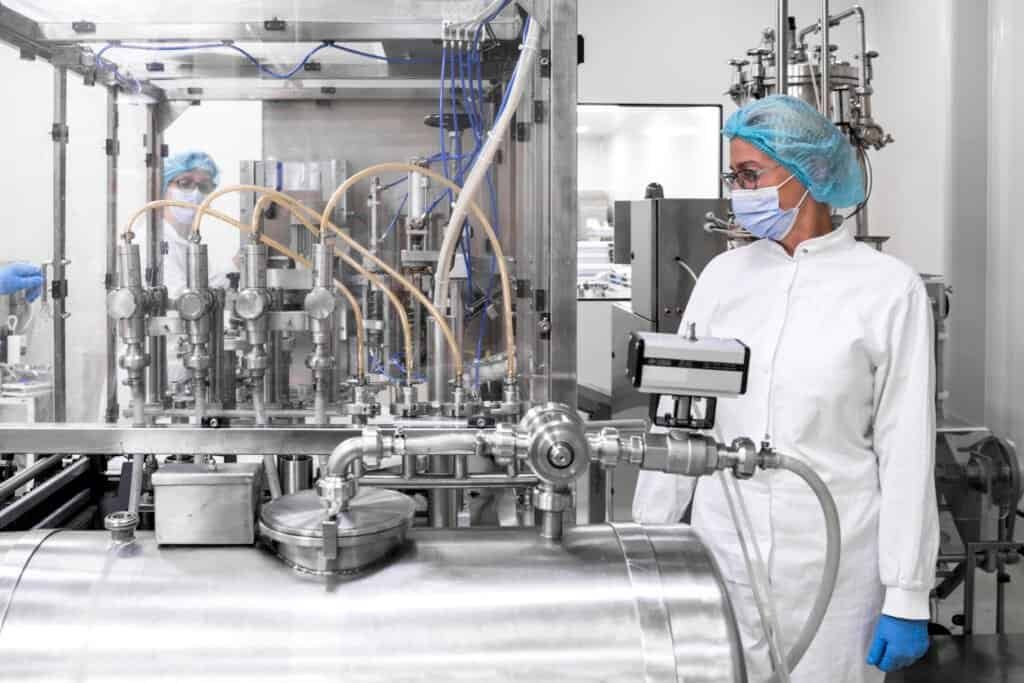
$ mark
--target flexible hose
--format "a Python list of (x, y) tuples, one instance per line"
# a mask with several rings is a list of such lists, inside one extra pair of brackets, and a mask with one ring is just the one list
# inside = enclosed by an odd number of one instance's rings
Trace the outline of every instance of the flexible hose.
[[(402, 332), (408, 371), (406, 381), (408, 385), (414, 376), (415, 359), (412, 344), (412, 328), (405, 307), (397, 296), (380, 278), (357, 262), (346, 253), (336, 249), (335, 253), (346, 263), (365, 277), (386, 296), (399, 321)], [(305, 216), (300, 214), (306, 208), (296, 201), (294, 204), (285, 204), (295, 218), (310, 232), (316, 237), (320, 239), (320, 230)], [(266, 193), (258, 201), (254, 209), (252, 221), (253, 232), (261, 234), (258, 230), (258, 220), (265, 204), (276, 200)], [(346, 287), (342, 291), (346, 296), (357, 315), (357, 326), (362, 326), (363, 318), (361, 309), (356, 299)], [(337, 280), (338, 288), (344, 288)]]
[[(357, 348), (357, 374), (360, 378), (365, 376), (365, 331), (362, 313), (357, 301), (353, 298), (346, 297), (353, 308), (356, 324)], [(127, 235), (136, 221), (147, 211), (170, 206), (199, 209), (198, 205), (182, 201), (161, 199), (147, 203), (132, 216), (126, 225), (123, 234)], [(308, 260), (273, 239), (260, 234), (259, 238), (261, 242), (285, 256), (308, 267), (312, 265)], [(206, 213), (219, 220), (233, 226), (241, 232), (249, 232), (251, 227), (217, 210), (207, 208)], [(335, 279), (335, 285), (340, 289), (344, 287), (343, 283)]]
[[(459, 195), (452, 212), (439, 253), (434, 294), (435, 304), (440, 306), (447, 295), (449, 273), (457, 241), (462, 232), (462, 227), (475, 196), (485, 181), (490, 166), (510, 125), (522, 97), (526, 84), (530, 80), (531, 68), (539, 46), (540, 32), (536, 22), (531, 22), (524, 39), (516, 69), (517, 75), (512, 84), (505, 106), (493, 127), (487, 134), (487, 139)], [(511, 326), (511, 299), (506, 275), (503, 268), (502, 274), (503, 298), (509, 313), (506, 325)], [(514, 342), (508, 342), (509, 379), (515, 376)], [(500, 253), (496, 251), (499, 266), (504, 266)], [(508, 326), (507, 334), (510, 338), (514, 334)]]
[[(826, 553), (821, 582), (810, 612), (804, 625), (786, 658), (789, 671), (794, 671), (813, 640), (821, 624), (832, 596), (838, 575), (841, 547), (841, 531), (838, 511), (835, 503), (825, 483), (808, 465), (792, 457), (776, 453), (774, 465), (770, 461), (764, 466), (788, 470), (803, 479), (815, 494), (822, 509), (826, 528)], [(768, 679), (767, 683), (779, 683), (778, 675), (774, 675)]]
[[(352, 238), (326, 219), (333, 209), (331, 203), (322, 215), (287, 195), (262, 186), (248, 185), (235, 185), (222, 188), (210, 194), (198, 208), (193, 223), (193, 231), (198, 233), (198, 224), (204, 214), (214, 215), (209, 207), (212, 200), (229, 192), (252, 192), (261, 193), (295, 212), (302, 212), (314, 220), (319, 221), (323, 230), (324, 224), (351, 247), (366, 256), (391, 276), (425, 307), (445, 333), (451, 352), (461, 360), (462, 354), (460, 346), (447, 322), (438, 310), (422, 292), (406, 278), (368, 251)], [(385, 285), (374, 275), (344, 252), (336, 251), (347, 263), (380, 287), (384, 291)], [(321, 231), (303, 222), (306, 227), (315, 235), (319, 235)], [(411, 326), (410, 324), (407, 352), (411, 354)], [(404, 322), (408, 320), (403, 308), (400, 318)], [(400, 303), (396, 298), (388, 297), (392, 304)]]
[(756, 607), (759, 613), (766, 636), (771, 661), (779, 683), (789, 683), (790, 679), (786, 661), (782, 653), (781, 630), (768, 584), (767, 571), (743, 496), (735, 477), (728, 476), (720, 469), (717, 474), (722, 487), (737, 534), (746, 568), (751, 580), (751, 585)]
[[(503, 312), (508, 373), (509, 377), (515, 377), (515, 347), (511, 289), (506, 259), (499, 239), (486, 215), (474, 200), (467, 198), (464, 204), (477, 220), (492, 248), (498, 266), (503, 298)], [(459, 194), (461, 203), (466, 195), (460, 186), (429, 168), (400, 162), (389, 162), (371, 166), (349, 177), (332, 195), (323, 214), (321, 227), (328, 227), (341, 234), (337, 228), (326, 221), (343, 194), (357, 182), (369, 176), (392, 172), (415, 172), (429, 177), (445, 187)], [(346, 235), (345, 239), (358, 251), (382, 267), (385, 271), (394, 276), (394, 271), (374, 255)], [(419, 300), (433, 312), (443, 307), (443, 295), (438, 296), (439, 291), (445, 291), (435, 283), (435, 303), (424, 303), (425, 297)], [(457, 381), (461, 382), (463, 367), (461, 351), (453, 356)], [(452, 332), (439, 313), (435, 316), (443, 333), (447, 336)], [(437, 283), (443, 278), (447, 288), (448, 274), (446, 268), (435, 274)], [(452, 260), (451, 256), (446, 260), (437, 262), (450, 265)]]

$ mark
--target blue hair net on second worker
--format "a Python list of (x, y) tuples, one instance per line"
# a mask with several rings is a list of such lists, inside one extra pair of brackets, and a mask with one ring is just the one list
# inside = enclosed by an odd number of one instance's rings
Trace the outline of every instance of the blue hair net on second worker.
[(214, 185), (219, 185), (219, 170), (216, 164), (210, 156), (204, 152), (196, 151), (186, 151), (172, 156), (166, 159), (163, 166), (163, 191), (166, 192), (168, 185), (178, 176), (189, 171), (198, 170), (204, 171), (209, 174)]
[(774, 95), (753, 102), (737, 111), (728, 119), (723, 130), (724, 137), (743, 139), (777, 161), (794, 175), (809, 191), (815, 200), (838, 208), (857, 205), (864, 200), (864, 173), (853, 147), (840, 130), (815, 109), (802, 100), (786, 95)]

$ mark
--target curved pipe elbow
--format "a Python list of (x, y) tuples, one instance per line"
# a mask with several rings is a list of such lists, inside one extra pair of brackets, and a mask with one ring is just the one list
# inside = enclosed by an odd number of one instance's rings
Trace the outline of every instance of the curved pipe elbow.
[(355, 461), (360, 459), (364, 456), (363, 441), (362, 437), (354, 437), (344, 440), (336, 446), (329, 457), (325, 473), (329, 476), (340, 476), (344, 475)]

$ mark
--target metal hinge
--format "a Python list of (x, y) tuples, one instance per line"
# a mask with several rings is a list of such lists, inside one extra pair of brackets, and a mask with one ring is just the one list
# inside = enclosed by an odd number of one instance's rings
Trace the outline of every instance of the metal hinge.
[(264, 21), (264, 29), (267, 31), (285, 31), (287, 25), (285, 21), (275, 17), (273, 19)]
[(112, 273), (106, 273), (104, 276), (104, 286), (106, 291), (110, 291), (114, 289), (115, 281), (115, 275)]
[(75, 33), (88, 34), (92, 34), (96, 32), (96, 24), (89, 21), (76, 21), (72, 23), (72, 29)]
[(530, 285), (530, 281), (526, 279), (517, 279), (515, 282), (515, 297), (520, 299), (527, 298), (531, 295)]
[(541, 50), (539, 60), (540, 74), (542, 78), (550, 78), (551, 74), (551, 55), (550, 50)]
[(108, 138), (105, 141), (105, 145), (104, 149), (107, 156), (118, 156), (120, 152), (120, 144), (119, 140)]
[(524, 122), (518, 122), (517, 121), (515, 131), (516, 142), (527, 142), (530, 138), (529, 124)]
[(53, 300), (65, 299), (68, 295), (68, 281), (66, 280), (53, 280), (51, 283), (51, 288), (50, 295)]
[(66, 124), (58, 123), (53, 123), (51, 129), (51, 137), (54, 142), (62, 142), (67, 143), (69, 140), (69, 129)]
[(535, 100), (533, 108), (533, 119), (534, 123), (542, 123), (545, 121), (546, 111), (545, 103), (540, 100)]
[(162, 62), (150, 62), (145, 65), (147, 72), (165, 72), (165, 67)]
[(535, 289), (533, 293), (534, 303), (534, 310), (538, 312), (542, 312), (547, 310), (547, 294), (545, 289)]

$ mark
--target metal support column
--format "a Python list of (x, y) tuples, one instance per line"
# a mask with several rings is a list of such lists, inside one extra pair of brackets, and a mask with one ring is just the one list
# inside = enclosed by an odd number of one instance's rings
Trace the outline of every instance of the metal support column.
[(830, 0), (821, 0), (821, 54), (820, 69), (821, 77), (820, 81), (821, 85), (820, 93), (822, 100), (820, 110), (825, 117), (831, 120), (831, 90), (830, 67)]
[(776, 93), (783, 94), (788, 94), (788, 69), (789, 47), (788, 43), (789, 33), (788, 0), (777, 0), (777, 20), (775, 50), (776, 79), (777, 83)]
[[(118, 132), (118, 91), (116, 85), (107, 89), (107, 136), (106, 141), (107, 167), (106, 263), (105, 278), (106, 291), (110, 292), (116, 287), (117, 247), (117, 181), (119, 145)], [(106, 358), (106, 398), (105, 421), (109, 423), (118, 422), (118, 403), (117, 352), (118, 348), (117, 320), (107, 317)]]
[[(154, 201), (162, 196), (162, 129), (159, 123), (159, 112), (157, 104), (149, 104), (147, 108), (147, 120), (145, 137), (147, 182), (147, 201)], [(153, 288), (163, 285), (162, 260), (163, 226), (162, 211), (148, 211), (147, 216), (147, 241), (144, 247), (146, 268), (145, 279), (147, 287)], [(166, 337), (149, 337), (150, 364), (147, 369), (147, 403), (162, 403), (166, 394), (167, 376)], [(163, 314), (163, 311), (154, 311), (155, 314)]]
[(58, 66), (54, 72), (54, 119), (52, 128), (53, 150), (53, 246), (52, 265), (53, 341), (53, 399), (54, 421), (63, 423), (66, 419), (66, 272), (66, 199), (68, 127), (67, 122), (67, 68)]

